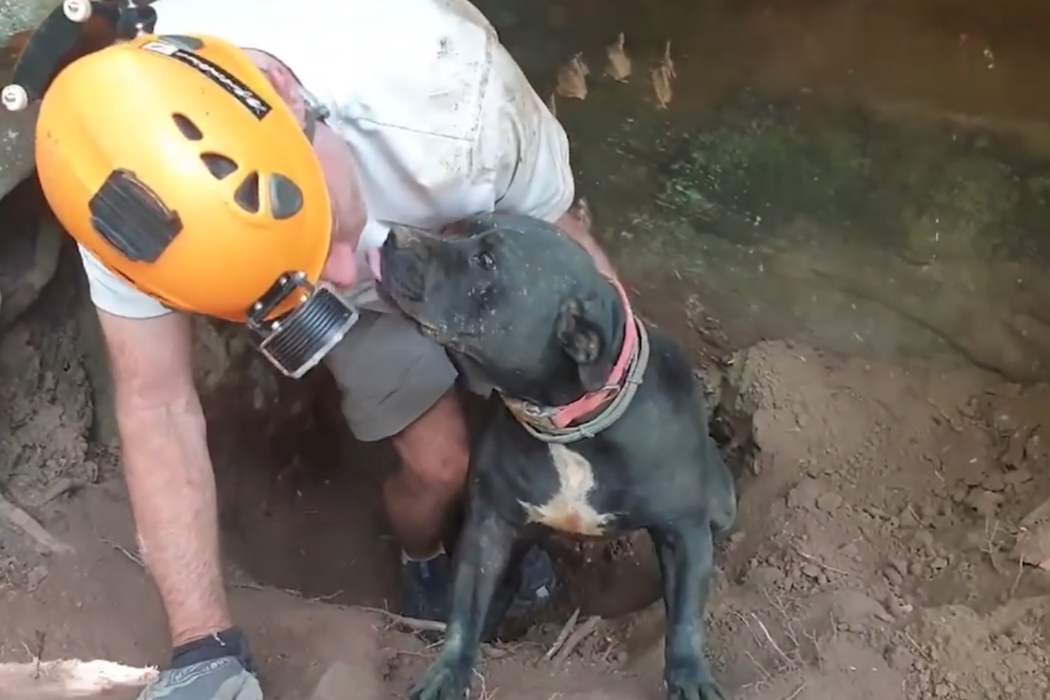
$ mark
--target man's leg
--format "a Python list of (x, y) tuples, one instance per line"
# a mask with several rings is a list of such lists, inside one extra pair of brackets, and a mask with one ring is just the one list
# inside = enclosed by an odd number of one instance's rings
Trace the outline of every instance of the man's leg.
[[(401, 469), (384, 483), (384, 497), (390, 521), (403, 547), (402, 614), (443, 620), (447, 612), (450, 561), (442, 546), (443, 527), (464, 486), (469, 462), (469, 444), (465, 420), (455, 388), (457, 372), (442, 347), (419, 334), (415, 327), (396, 314), (363, 313), (361, 321), (325, 359), (343, 393), (343, 413), (357, 438), (367, 442), (390, 437), (401, 461)], [(530, 571), (525, 573), (530, 589), (522, 592), (527, 599), (538, 598), (554, 584), (549, 559), (535, 554), (528, 557)]]
[(434, 405), (392, 438), (392, 443), (401, 460), (402, 468), (385, 482), (383, 490), (387, 511), (407, 555), (418, 560), (429, 559), (441, 552), (443, 528), (450, 510), (463, 490), (469, 461), (469, 447), (466, 425), (456, 389), (451, 387)]

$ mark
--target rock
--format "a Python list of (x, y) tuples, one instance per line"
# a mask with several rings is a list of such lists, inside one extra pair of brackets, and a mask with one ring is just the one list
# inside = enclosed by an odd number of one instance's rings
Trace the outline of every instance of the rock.
[(36, 590), (47, 576), (49, 572), (46, 566), (38, 565), (31, 569), (26, 573), (25, 588), (28, 592), (32, 592)]
[(749, 582), (753, 583), (757, 588), (765, 590), (775, 589), (781, 585), (785, 578), (783, 572), (777, 568), (772, 566), (756, 566), (748, 575)]
[(1003, 479), (1006, 485), (1016, 487), (1031, 481), (1033, 477), (1031, 471), (1026, 468), (1020, 468), (1004, 474)]
[(995, 472), (990, 474), (983, 480), (982, 485), (986, 490), (996, 492), (1004, 490), (1006, 483), (1003, 475), (999, 473)]
[(892, 668), (901, 671), (907, 671), (912, 669), (916, 660), (915, 656), (910, 649), (900, 645), (892, 645), (884, 652), (884, 657)]
[(931, 553), (935, 552), (935, 541), (932, 533), (927, 530), (918, 530), (915, 535), (915, 543), (926, 552)]
[(966, 500), (967, 504), (971, 507), (980, 515), (987, 518), (995, 517), (999, 507), (1005, 497), (1000, 493), (989, 491), (982, 488), (974, 488), (970, 493)]
[(787, 496), (787, 504), (791, 509), (812, 510), (817, 506), (818, 499), (825, 495), (825, 488), (823, 483), (816, 479), (810, 478), (804, 479), (790, 491)]
[(383, 700), (387, 694), (377, 670), (366, 665), (353, 666), (343, 662), (335, 662), (326, 671), (310, 696), (310, 700)]
[(886, 610), (881, 603), (860, 591), (854, 590), (843, 590), (835, 593), (832, 605), (832, 609), (835, 619), (850, 624), (864, 623), (872, 618), (883, 621), (892, 621), (892, 617)]
[(902, 527), (917, 527), (920, 523), (913, 511), (910, 507), (906, 507), (901, 512), (899, 518), (899, 525)]
[(1037, 459), (1043, 454), (1040, 438), (1034, 428), (1023, 428), (1012, 433), (1008, 439), (1007, 445), (999, 459), (1000, 463), (1009, 469), (1020, 469), (1027, 461)]
[(817, 509), (829, 514), (834, 514), (840, 507), (843, 501), (842, 497), (833, 491), (829, 491), (817, 497), (816, 502)]
[(1017, 541), (1010, 553), (1011, 559), (1050, 571), (1050, 523), (1043, 523), (1033, 528), (1026, 528), (1018, 534)]
[(56, 273), (60, 253), (67, 237), (53, 218), (48, 214), (42, 200), (38, 203), (31, 200), (40, 196), (26, 188), (34, 183), (26, 183), (26, 187), (20, 187), (10, 196), (18, 202), (4, 201), (0, 216), (4, 224), (0, 229), (0, 293), (3, 297), (3, 303), (0, 307), (0, 328), (6, 327), (33, 303)]

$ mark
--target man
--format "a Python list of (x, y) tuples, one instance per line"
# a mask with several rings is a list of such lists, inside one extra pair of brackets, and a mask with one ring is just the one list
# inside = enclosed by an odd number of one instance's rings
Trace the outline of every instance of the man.
[[(221, 299), (241, 288), (274, 250), (286, 251), (288, 270), (307, 244), (281, 229), (276, 173), (299, 173), (299, 188), (288, 216), (309, 215), (326, 225), (319, 274), (362, 311), (360, 319), (323, 359), (343, 392), (343, 412), (354, 434), (364, 442), (390, 438), (403, 466), (383, 487), (387, 512), (404, 550), (403, 614), (440, 619), (448, 593), (449, 563), (440, 538), (447, 513), (463, 487), (468, 461), (467, 430), (454, 386), (457, 373), (444, 352), (389, 309), (375, 294), (367, 260), (385, 239), (389, 222), (434, 228), (486, 210), (522, 213), (553, 221), (610, 269), (576, 211), (566, 135), (481, 15), (467, 0), (176, 0), (158, 1), (157, 42), (126, 51), (118, 45), (81, 59), (63, 71), (44, 100), (38, 131), (38, 165), (44, 191), (64, 226), (77, 238), (110, 355), (124, 467), (142, 552), (162, 598), (175, 651), (172, 665), (142, 697), (196, 700), (261, 698), (243, 635), (230, 619), (220, 574), (215, 489), (200, 404), (192, 382), (190, 320), (172, 309), (218, 315)], [(180, 271), (170, 262), (194, 247), (223, 245), (238, 235), (245, 243), (235, 259), (196, 258)], [(524, 596), (539, 597), (552, 578), (549, 560), (530, 554)], [(136, 244), (129, 233), (145, 215), (160, 217)], [(135, 192), (178, 202), (173, 215)], [(241, 57), (210, 48), (209, 36), (225, 40)], [(267, 105), (262, 80), (284, 104)], [(309, 183), (317, 163), (322, 192), (316, 195)], [(281, 115), (291, 113), (295, 124), (278, 133)], [(168, 239), (148, 241), (168, 224)]]

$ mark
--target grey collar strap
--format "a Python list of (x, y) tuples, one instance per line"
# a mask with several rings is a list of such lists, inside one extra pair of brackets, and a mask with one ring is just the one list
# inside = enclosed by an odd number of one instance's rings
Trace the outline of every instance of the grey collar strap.
[(630, 368), (622, 385), (607, 405), (597, 414), (582, 424), (561, 428), (554, 426), (548, 417), (548, 411), (529, 402), (502, 395), (504, 403), (526, 431), (536, 439), (549, 444), (569, 444), (585, 439), (594, 437), (611, 426), (625, 414), (643, 380), (648, 364), (650, 349), (649, 339), (644, 323), (635, 316), (634, 320), (638, 333), (638, 340), (630, 362)]

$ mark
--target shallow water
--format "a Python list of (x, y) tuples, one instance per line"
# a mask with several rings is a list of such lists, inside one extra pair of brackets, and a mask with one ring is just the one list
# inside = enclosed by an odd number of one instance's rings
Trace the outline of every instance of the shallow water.
[[(630, 282), (643, 293), (643, 307), (661, 320), (711, 311), (740, 343), (766, 336), (796, 338), (819, 346), (880, 357), (920, 356), (972, 362), (1022, 380), (1048, 377), (1050, 350), (1050, 286), (1041, 280), (1050, 252), (1046, 231), (1050, 218), (1050, 100), (1045, 89), (1043, 40), (1050, 32), (1050, 10), (1019, 2), (997, 4), (919, 0), (911, 2), (659, 2), (579, 0), (536, 6), (497, 0), (478, 0), (542, 96), (551, 94), (558, 66), (580, 50), (591, 69), (586, 100), (556, 99), (557, 113), (570, 134), (580, 193), (589, 196), (601, 238)], [(670, 39), (676, 71), (673, 100), (667, 110), (657, 110), (649, 75)], [(605, 46), (624, 30), (634, 70), (626, 85), (605, 77)]]

